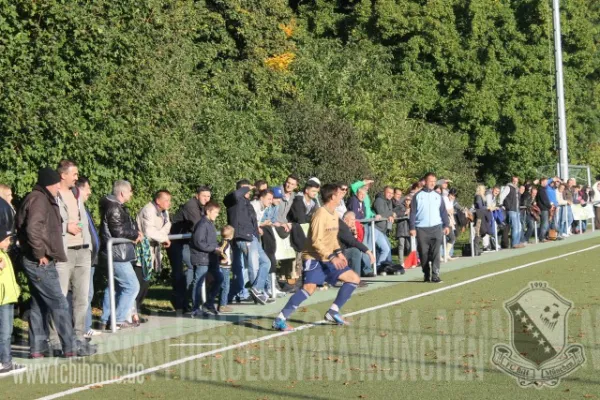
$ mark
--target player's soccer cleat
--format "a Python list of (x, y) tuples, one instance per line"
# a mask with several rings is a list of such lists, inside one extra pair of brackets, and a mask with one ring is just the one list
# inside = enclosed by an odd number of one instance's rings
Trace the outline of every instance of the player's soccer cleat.
[(293, 330), (293, 328), (287, 324), (286, 320), (278, 318), (277, 318), (273, 321), (272, 325), (273, 329), (281, 331), (289, 331)]
[(331, 310), (327, 311), (324, 317), (326, 321), (334, 323), (338, 325), (349, 325), (349, 323), (343, 319), (339, 312), (335, 312)]

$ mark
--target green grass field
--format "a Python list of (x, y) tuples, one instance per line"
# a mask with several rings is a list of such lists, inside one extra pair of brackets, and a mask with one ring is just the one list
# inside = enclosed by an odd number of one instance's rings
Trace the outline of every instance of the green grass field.
[[(273, 315), (236, 321), (216, 328), (71, 362), (63, 362), (14, 379), (7, 378), (0, 381), (2, 399), (25, 399), (41, 397), (99, 381), (86, 376), (94, 371), (104, 371), (103, 379), (109, 379), (212, 351), (211, 355), (176, 364), (114, 384), (97, 384), (89, 390), (65, 396), (74, 399), (150, 398), (275, 399), (281, 398), (300, 399), (404, 398), (489, 399), (579, 399), (600, 397), (600, 293), (598, 286), (600, 247), (533, 265), (391, 306), (349, 317), (352, 326), (311, 325), (291, 334), (263, 340), (259, 338), (274, 334), (270, 327)], [(514, 379), (497, 370), (490, 362), (493, 345), (509, 342), (509, 321), (502, 304), (533, 281), (544, 281), (575, 304), (569, 316), (569, 342), (581, 343), (585, 349), (587, 361), (583, 367), (562, 381), (557, 389), (521, 389)], [(594, 246), (599, 242), (596, 238), (555, 247), (540, 246), (538, 251), (520, 255), (518, 251), (508, 258), (458, 270), (443, 272), (444, 284), (434, 285), (420, 282), (417, 274), (410, 280), (367, 291), (358, 290), (344, 309), (344, 313), (352, 313), (489, 274)], [(295, 327), (320, 320), (331, 302), (323, 302), (299, 309), (290, 323)], [(218, 349), (254, 339), (260, 341), (227, 351)], [(381, 277), (370, 283), (376, 286), (387, 277)]]

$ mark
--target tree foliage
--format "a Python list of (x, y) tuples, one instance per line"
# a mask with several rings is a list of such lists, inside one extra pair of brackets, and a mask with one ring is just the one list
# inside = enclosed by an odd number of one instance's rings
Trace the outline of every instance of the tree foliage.
[[(219, 200), (239, 178), (267, 178), (272, 184), (280, 183), (288, 172), (346, 181), (369, 175), (384, 183), (405, 186), (428, 169), (453, 179), (467, 193), (476, 181), (495, 175), (501, 182), (511, 174), (531, 175), (539, 165), (551, 164), (556, 158), (555, 95), (551, 11), (547, 0), (492, 1), (486, 0), (318, 0), (285, 2), (278, 0), (146, 0), (48, 1), (0, 0), (0, 132), (2, 139), (0, 180), (13, 186), (18, 196), (30, 191), (38, 168), (66, 158), (75, 159), (92, 182), (95, 200), (108, 192), (114, 179), (125, 178), (133, 182), (136, 194), (132, 210), (140, 207), (156, 189), (164, 187), (175, 193), (175, 204), (182, 202), (199, 183), (211, 183)], [(600, 168), (599, 53), (600, 6), (596, 2), (573, 0), (563, 3), (562, 14), (570, 160)]]

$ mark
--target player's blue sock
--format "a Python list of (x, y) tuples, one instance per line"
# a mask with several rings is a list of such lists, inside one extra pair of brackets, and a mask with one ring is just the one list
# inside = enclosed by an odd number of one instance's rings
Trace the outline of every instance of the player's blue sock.
[(339, 290), (337, 296), (335, 300), (330, 308), (330, 310), (337, 313), (350, 298), (353, 292), (357, 288), (357, 284), (345, 282)]
[(286, 305), (282, 310), (278, 317), (283, 319), (287, 319), (299, 306), (303, 302), (311, 295), (303, 289), (300, 289), (291, 297)]

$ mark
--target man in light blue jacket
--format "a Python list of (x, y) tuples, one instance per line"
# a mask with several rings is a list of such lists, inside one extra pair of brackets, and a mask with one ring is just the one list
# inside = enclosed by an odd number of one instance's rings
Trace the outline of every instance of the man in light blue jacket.
[(428, 173), (424, 178), (426, 182), (425, 187), (414, 196), (411, 207), (409, 222), (411, 236), (416, 236), (419, 256), (424, 275), (424, 282), (439, 283), (443, 281), (440, 278), (440, 248), (443, 242), (443, 235), (448, 235), (449, 231), (449, 220), (444, 202), (441, 195), (437, 193), (433, 190), (436, 185), (437, 179), (435, 173)]

